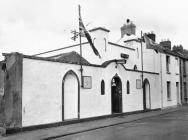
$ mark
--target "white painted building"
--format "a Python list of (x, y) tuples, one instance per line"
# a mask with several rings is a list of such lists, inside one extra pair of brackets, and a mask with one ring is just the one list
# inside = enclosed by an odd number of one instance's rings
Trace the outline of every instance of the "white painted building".
[[(99, 27), (90, 31), (95, 45), (101, 56), (100, 58), (94, 54), (88, 42), (82, 44), (82, 58), (79, 56), (80, 50), (79, 44), (67, 47), (58, 52), (59, 55), (52, 53), (49, 55), (56, 55), (49, 57), (29, 56), (17, 53), (4, 54), (6, 59), (4, 63), (6, 66), (5, 76), (6, 75), (4, 96), (5, 104), (4, 113), (5, 119), (4, 121), (8, 128), (18, 128), (73, 121), (104, 116), (108, 116), (125, 113), (138, 111), (158, 109), (171, 106), (176, 106), (179, 101), (179, 71), (178, 67), (179, 63), (178, 57), (174, 55), (171, 51), (167, 52), (156, 50), (146, 48), (146, 44), (133, 35), (127, 37), (125, 36), (117, 43), (109, 42), (108, 37), (110, 31), (104, 28)], [(170, 74), (166, 72), (166, 56), (170, 56)], [(80, 68), (80, 58), (83, 63), (83, 88), (82, 83)], [(142, 61), (142, 56), (141, 43), (143, 48), (143, 63)], [(167, 92), (167, 81), (168, 83), (168, 95)], [(142, 63), (143, 65), (143, 72), (142, 69)], [(126, 61), (126, 63), (121, 63)]]

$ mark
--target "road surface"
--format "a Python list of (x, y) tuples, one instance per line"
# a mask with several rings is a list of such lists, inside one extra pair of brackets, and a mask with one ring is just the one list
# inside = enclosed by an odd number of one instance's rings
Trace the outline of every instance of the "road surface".
[(85, 132), (67, 136), (61, 137), (52, 140), (188, 140), (188, 108), (185, 109), (170, 113), (157, 116), (148, 118), (146, 118), (132, 122), (103, 128), (95, 130)]

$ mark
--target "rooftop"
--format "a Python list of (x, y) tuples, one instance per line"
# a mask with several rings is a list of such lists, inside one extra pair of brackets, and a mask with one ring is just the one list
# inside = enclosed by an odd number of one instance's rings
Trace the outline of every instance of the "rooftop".
[(83, 65), (89, 65), (90, 63), (84, 58), (77, 53), (78, 52), (73, 51), (71, 52), (58, 54), (58, 55), (47, 57), (48, 59), (59, 60), (57, 61), (68, 63), (69, 62), (73, 63), (80, 64), (81, 61)]

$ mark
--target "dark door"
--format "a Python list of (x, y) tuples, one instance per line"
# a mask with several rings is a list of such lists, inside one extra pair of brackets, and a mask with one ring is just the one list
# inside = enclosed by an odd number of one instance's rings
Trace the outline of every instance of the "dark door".
[(112, 113), (121, 113), (122, 111), (122, 85), (121, 81), (119, 77), (114, 77), (112, 80), (111, 88), (112, 100)]

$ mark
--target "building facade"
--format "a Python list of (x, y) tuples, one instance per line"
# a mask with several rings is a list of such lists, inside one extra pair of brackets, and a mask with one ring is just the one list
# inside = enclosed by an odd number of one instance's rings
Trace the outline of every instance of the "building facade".
[(184, 47), (180, 45), (178, 46), (174, 46), (173, 49), (175, 51), (181, 55), (180, 62), (180, 88), (181, 102), (182, 104), (186, 104), (188, 103), (187, 94), (188, 84), (187, 86), (188, 80), (188, 76), (187, 78), (188, 70), (187, 72), (188, 68), (188, 51), (182, 48)]
[[(118, 115), (123, 113), (152, 110), (175, 106), (181, 104), (180, 91), (180, 56), (171, 50), (164, 47), (152, 49), (148, 49), (143, 39), (139, 38), (135, 35), (123, 32), (127, 34), (122, 34), (122, 39), (117, 43), (109, 42), (108, 37), (110, 31), (104, 28), (99, 27), (89, 31), (93, 38), (93, 42), (100, 54), (101, 58), (95, 55), (88, 42), (82, 43), (82, 56), (80, 56), (80, 44), (66, 47), (57, 53), (53, 52), (47, 56), (30, 56), (17, 53), (4, 54), (5, 59), (1, 66), (4, 74), (4, 93), (2, 93), (3, 101), (2, 117), (1, 120), (7, 128), (19, 128), (58, 123), (104, 116)], [(136, 26), (130, 26), (132, 29)], [(123, 30), (128, 28), (122, 28)]]

